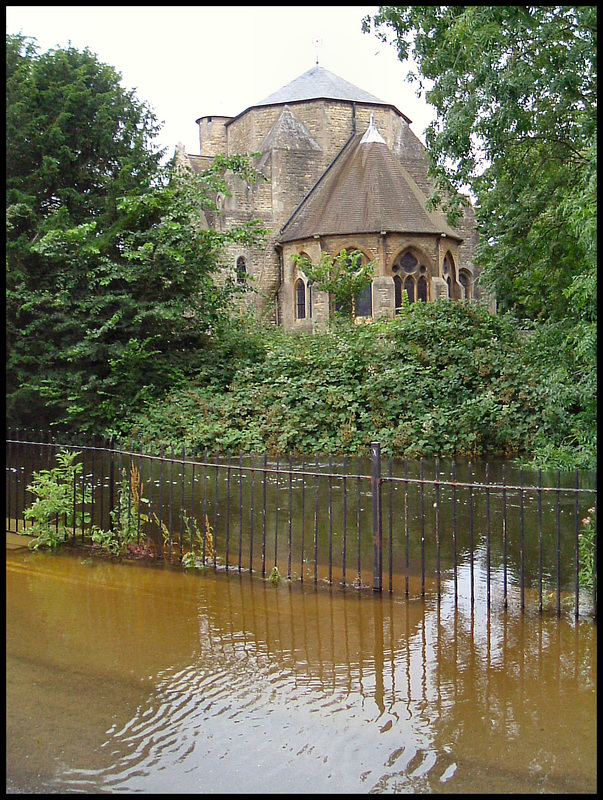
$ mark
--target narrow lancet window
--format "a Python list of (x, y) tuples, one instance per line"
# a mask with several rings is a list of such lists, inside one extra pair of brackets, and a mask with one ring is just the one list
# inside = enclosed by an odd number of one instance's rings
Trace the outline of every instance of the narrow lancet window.
[(295, 284), (296, 315), (296, 319), (306, 319), (306, 290), (304, 281), (299, 277)]
[(415, 286), (414, 281), (412, 277), (409, 276), (405, 279), (403, 288), (407, 291), (409, 303), (413, 303), (415, 299), (415, 291), (414, 293)]
[(236, 268), (236, 279), (238, 284), (245, 284), (247, 279), (247, 268), (245, 259), (242, 255), (237, 259)]

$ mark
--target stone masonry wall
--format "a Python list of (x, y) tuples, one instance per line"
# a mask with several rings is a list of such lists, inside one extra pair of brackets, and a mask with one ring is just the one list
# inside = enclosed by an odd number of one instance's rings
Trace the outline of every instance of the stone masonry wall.
[[(268, 180), (251, 185), (235, 176), (226, 176), (231, 197), (218, 198), (222, 213), (216, 220), (221, 230), (259, 218), (271, 232), (264, 247), (244, 249), (231, 245), (226, 254), (227, 266), (234, 271), (239, 255), (245, 257), (251, 285), (255, 287), (253, 298), (257, 308), (268, 308), (275, 297), (279, 297), (275, 318), (286, 327), (312, 328), (325, 310), (328, 317), (328, 300), (315, 295), (315, 320), (295, 321), (293, 283), (295, 279), (289, 265), (291, 252), (300, 252), (298, 242), (293, 251), (285, 244), (281, 257), (277, 247), (279, 231), (338, 154), (353, 132), (353, 111), (351, 102), (322, 100), (288, 104), (289, 109), (321, 149), (296, 150), (293, 146), (278, 146), (253, 160)], [(321, 246), (334, 256), (343, 248), (363, 250), (368, 259), (377, 261), (376, 279), (378, 307), (390, 312), (390, 294), (394, 292), (391, 267), (396, 256), (410, 244), (420, 249), (428, 260), (432, 283), (430, 293), (433, 299), (441, 293), (442, 263), (447, 250), (451, 253), (458, 269), (464, 267), (476, 275), (472, 259), (477, 240), (472, 209), (468, 208), (458, 229), (464, 240), (460, 247), (452, 239), (438, 241), (439, 237), (395, 234), (330, 237), (324, 241), (313, 240), (307, 247), (319, 255)], [(203, 156), (225, 151), (229, 155), (258, 152), (283, 110), (283, 105), (250, 108), (237, 118), (203, 118), (199, 121)], [(372, 114), (377, 129), (422, 191), (429, 197), (434, 186), (428, 175), (428, 159), (424, 146), (411, 130), (406, 120), (389, 107), (356, 104), (356, 133), (365, 133)]]

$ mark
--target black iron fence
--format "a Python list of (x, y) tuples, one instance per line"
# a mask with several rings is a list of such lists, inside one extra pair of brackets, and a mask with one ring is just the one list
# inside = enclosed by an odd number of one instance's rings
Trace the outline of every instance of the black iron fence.
[[(131, 553), (141, 548), (159, 558), (199, 568), (249, 570), (280, 578), (336, 584), (414, 596), (432, 593), (461, 602), (524, 608), (597, 614), (596, 473), (527, 472), (504, 463), (488, 464), (383, 459), (377, 442), (372, 444), (370, 458), (315, 457), (311, 459), (255, 454), (213, 453), (170, 446), (70, 438), (41, 432), (16, 431), (7, 433), (7, 532), (26, 532), (31, 523), (24, 514), (36, 497), (28, 490), (34, 472), (53, 468), (58, 451), (77, 451), (81, 469), (73, 486), (73, 511), (66, 537), (74, 542), (87, 541), (93, 528), (112, 532), (128, 528)], [(590, 558), (585, 561), (583, 536), (592, 540)]]

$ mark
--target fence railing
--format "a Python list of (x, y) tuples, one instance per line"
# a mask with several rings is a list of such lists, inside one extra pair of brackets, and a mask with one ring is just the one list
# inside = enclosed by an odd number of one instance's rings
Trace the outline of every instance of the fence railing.
[[(470, 604), (529, 606), (558, 613), (570, 606), (576, 617), (583, 613), (596, 614), (597, 584), (596, 504), (596, 473), (563, 473), (551, 473), (516, 471), (510, 479), (508, 464), (485, 465), (382, 459), (379, 442), (372, 443), (370, 459), (317, 457), (311, 459), (255, 454), (214, 453), (173, 447), (72, 439), (38, 431), (7, 432), (6, 531), (26, 532), (25, 508), (36, 499), (27, 488), (35, 471), (50, 469), (59, 450), (81, 452), (81, 475), (74, 487), (71, 541), (84, 541), (93, 525), (109, 531), (125, 519), (135, 525), (136, 545), (149, 544), (157, 557), (190, 565), (271, 573), (291, 579), (344, 585), (415, 596), (432, 593)], [(590, 582), (586, 591), (580, 578), (585, 569), (580, 543), (586, 520), (594, 532)]]

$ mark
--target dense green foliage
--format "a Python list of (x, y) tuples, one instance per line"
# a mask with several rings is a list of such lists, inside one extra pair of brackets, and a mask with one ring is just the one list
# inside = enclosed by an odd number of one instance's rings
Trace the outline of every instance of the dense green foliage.
[[(200, 226), (217, 193), (226, 193), (224, 172), (229, 169), (250, 183), (258, 178), (245, 157), (218, 158), (200, 177), (172, 162), (163, 168), (152, 142), (159, 128), (150, 108), (120, 86), (120, 75), (87, 51), (55, 50), (40, 56), (25, 37), (7, 37), (7, 421), (13, 428), (62, 423), (76, 430), (134, 435), (219, 449), (362, 453), (377, 438), (386, 453), (402, 456), (518, 454), (550, 465), (591, 467), (596, 454), (596, 226), (595, 121), (593, 115), (592, 9), (520, 9), (516, 7), (401, 7), (381, 9), (375, 21), (397, 31), (401, 58), (407, 53), (406, 36), (412, 32), (420, 70), (435, 84), (428, 97), (441, 114), (429, 135), (442, 198), (460, 184), (471, 183), (483, 242), (479, 255), (488, 284), (496, 290), (501, 313), (494, 318), (482, 306), (453, 302), (405, 304), (396, 318), (358, 326), (343, 318), (314, 336), (262, 328), (252, 314), (233, 315), (235, 283), (215, 280), (227, 242), (255, 243), (264, 233), (256, 222), (223, 232)], [(349, 309), (370, 278), (372, 267), (345, 258), (300, 265), (314, 285), (331, 293), (340, 307)]]
[(82, 512), (80, 503), (74, 516), (74, 493), (76, 483), (83, 504), (90, 504), (92, 497), (92, 488), (87, 484), (82, 488), (81, 483), (82, 463), (75, 460), (82, 454), (63, 450), (56, 454), (57, 466), (49, 470), (42, 470), (34, 473), (28, 491), (35, 496), (34, 502), (24, 510), (23, 515), (31, 524), (20, 532), (35, 537), (30, 543), (30, 548), (48, 547), (55, 548), (73, 534), (76, 527), (81, 529), (83, 525), (90, 523), (90, 512)]
[(227, 391), (210, 391), (203, 385), (176, 392), (134, 420), (133, 433), (143, 436), (225, 449), (313, 452), (366, 452), (372, 439), (381, 441), (384, 452), (406, 456), (512, 454), (528, 449), (540, 430), (557, 423), (537, 365), (529, 361), (524, 336), (509, 316), (491, 316), (484, 308), (451, 301), (406, 306), (396, 318), (359, 326), (344, 321), (317, 335), (293, 335), (277, 330), (265, 334), (267, 349), (264, 358), (241, 365)]
[(8, 108), (7, 112), (7, 400), (9, 425), (41, 425), (60, 421), (80, 430), (119, 430), (120, 420), (133, 408), (139, 408), (214, 362), (217, 333), (225, 324), (227, 299), (236, 287), (214, 281), (223, 246), (228, 241), (253, 242), (262, 234), (255, 222), (222, 234), (201, 228), (199, 221), (218, 191), (225, 192), (223, 173), (229, 168), (250, 181), (256, 179), (244, 158), (220, 159), (201, 177), (171, 163), (162, 168), (151, 143), (159, 128), (149, 108), (120, 86), (120, 76), (88, 51), (56, 50), (38, 56), (32, 43), (22, 37), (7, 36)]
[(596, 7), (438, 6), (380, 7), (377, 16), (363, 20), (363, 28), (394, 44), (403, 62), (412, 55), (419, 70), (409, 78), (419, 82), (419, 93), (436, 108), (437, 118), (425, 133), (437, 188), (432, 200), (454, 215), (461, 197), (456, 190), (471, 187), (481, 239), (475, 261), (482, 269), (480, 281), (495, 292), (499, 311), (510, 310), (524, 326), (527, 320), (535, 320), (532, 355), (544, 373), (550, 408), (555, 409), (558, 425), (543, 429), (535, 450), (538, 461), (562, 465), (594, 463), (596, 440), (596, 145)]
[(385, 39), (393, 32), (401, 61), (413, 55), (420, 73), (420, 89), (439, 114), (426, 133), (435, 178), (451, 204), (459, 201), (457, 193), (444, 191), (469, 185), (477, 201), (476, 213), (482, 234), (479, 261), (489, 286), (494, 289), (501, 309), (511, 308), (525, 317), (564, 318), (567, 304), (563, 293), (574, 277), (595, 268), (596, 245), (596, 7), (440, 6), (381, 7), (372, 23)]

